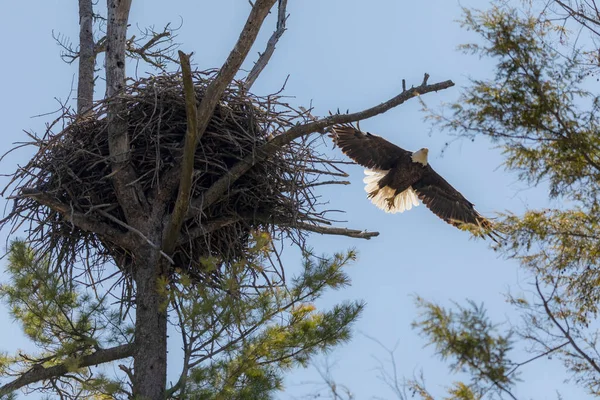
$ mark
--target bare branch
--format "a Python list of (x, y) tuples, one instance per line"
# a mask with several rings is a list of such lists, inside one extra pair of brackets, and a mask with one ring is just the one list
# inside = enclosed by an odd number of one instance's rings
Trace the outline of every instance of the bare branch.
[(564, 2), (559, 0), (555, 0), (556, 3), (569, 13), (570, 16), (580, 23), (585, 27), (595, 34), (600, 36), (600, 33), (589, 24), (600, 26), (600, 20), (595, 19), (590, 17), (585, 14), (585, 9), (581, 4), (577, 11)]
[(164, 28), (162, 32), (157, 32), (150, 28), (142, 31), (142, 37), (138, 40), (134, 36), (127, 41), (127, 45), (126, 52), (128, 56), (134, 59), (141, 59), (147, 63), (158, 69), (164, 70), (166, 67), (166, 61), (173, 62), (178, 62), (173, 57), (173, 53), (178, 44), (173, 43), (174, 33), (178, 28), (171, 28), (169, 23)]
[(93, 11), (92, 0), (79, 0), (79, 22), (80, 26), (79, 39), (79, 56), (77, 98), (77, 111), (80, 115), (92, 108), (94, 91), (94, 76), (95, 60), (93, 30)]
[(171, 253), (176, 245), (178, 235), (183, 223), (189, 204), (189, 200), (192, 187), (195, 151), (199, 137), (198, 133), (196, 101), (189, 56), (179, 50), (180, 61), (181, 65), (186, 106), (187, 126), (181, 169), (178, 194), (172, 215), (166, 229), (163, 238), (163, 250), (167, 253)]
[[(142, 32), (142, 38), (130, 37), (126, 42), (126, 55), (134, 59), (141, 59), (156, 68), (163, 70), (166, 66), (166, 61), (175, 62), (177, 61), (170, 56), (178, 44), (172, 42), (175, 36), (173, 32), (177, 29), (171, 28), (169, 23), (161, 32), (156, 32), (151, 29), (147, 29)], [(107, 46), (106, 37), (101, 37), (93, 50), (96, 56), (106, 51)], [(78, 57), (78, 53), (71, 51), (70, 58), (75, 59)], [(61, 44), (63, 48), (69, 48)]]
[(19, 197), (28, 197), (33, 199), (39, 203), (61, 214), (63, 218), (70, 222), (74, 225), (83, 230), (101, 235), (107, 238), (117, 244), (124, 247), (128, 245), (124, 234), (110, 225), (91, 219), (87, 215), (74, 211), (66, 205), (56, 200), (52, 196), (38, 191), (37, 189), (23, 188)]
[(265, 51), (262, 53), (245, 80), (244, 87), (247, 91), (251, 88), (256, 80), (269, 62), (274, 52), (276, 46), (280, 38), (286, 30), (286, 23), (288, 15), (286, 10), (287, 6), (287, 0), (278, 0), (278, 16), (276, 29), (268, 41)]
[(546, 313), (554, 325), (560, 330), (564, 337), (564, 338), (568, 340), (572, 347), (582, 358), (586, 360), (590, 367), (591, 367), (598, 373), (600, 373), (600, 367), (575, 341), (569, 331), (569, 330), (562, 326), (562, 325), (556, 318), (549, 306), (549, 301), (543, 294), (539, 285), (538, 279), (536, 276), (536, 288), (537, 292), (541, 299)]
[(247, 157), (236, 164), (222, 177), (218, 180), (205, 192), (204, 196), (193, 202), (186, 218), (190, 218), (200, 211), (205, 209), (219, 199), (228, 190), (232, 183), (245, 174), (252, 166), (273, 154), (282, 147), (302, 136), (317, 132), (321, 132), (326, 128), (338, 124), (354, 122), (369, 118), (383, 113), (399, 105), (412, 98), (428, 93), (446, 89), (455, 85), (449, 80), (427, 86), (425, 78), (424, 84), (403, 91), (398, 95), (387, 101), (378, 105), (362, 111), (350, 114), (337, 114), (293, 127), (281, 134), (276, 136), (269, 142), (257, 149), (256, 154)]
[(197, 111), (198, 125), (198, 140), (201, 138), (220, 99), (223, 92), (232, 80), (238, 71), (252, 46), (265, 19), (276, 0), (257, 0), (251, 11), (244, 27), (236, 44), (214, 80), (208, 86)]
[[(72, 362), (66, 362), (61, 364), (45, 368), (41, 366), (35, 366), (28, 371), (22, 374), (19, 378), (0, 387), (0, 396), (9, 394), (14, 391), (27, 385), (37, 382), (63, 376), (73, 369)], [(115, 347), (96, 351), (92, 354), (81, 357), (77, 365), (81, 368), (93, 366), (133, 356), (134, 344), (125, 344)]]
[[(297, 222), (293, 222), (288, 225), (290, 226), (301, 229), (306, 231), (310, 231), (322, 234), (333, 235), (340, 235), (355, 238), (360, 238), (369, 240), (370, 238), (378, 236), (380, 232), (370, 232), (365, 230), (363, 231), (345, 228), (334, 227), (330, 227), (319, 225), (314, 225), (309, 223)], [(285, 226), (289, 224), (285, 223), (279, 223), (275, 222), (279, 225)]]
[(102, 210), (98, 210), (97, 212), (106, 218), (127, 229), (131, 232), (139, 237), (153, 248), (159, 250), (160, 254), (164, 257), (173, 265), (175, 264), (172, 258), (170, 257), (161, 250), (159, 246), (154, 243), (149, 239), (139, 230), (125, 223), (117, 218), (106, 212)]
[(508, 377), (517, 371), (521, 367), (548, 355), (561, 349), (570, 343), (570, 341), (566, 341), (541, 353), (534, 356), (524, 361), (515, 364), (511, 370), (506, 373), (507, 378)]

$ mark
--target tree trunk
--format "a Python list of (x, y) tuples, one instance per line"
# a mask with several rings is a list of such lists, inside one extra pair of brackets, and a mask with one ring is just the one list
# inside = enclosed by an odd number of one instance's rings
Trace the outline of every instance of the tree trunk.
[(95, 60), (93, 30), (93, 9), (92, 0), (79, 0), (79, 22), (80, 26), (79, 41), (80, 46), (79, 53), (78, 78), (77, 97), (77, 113), (82, 114), (89, 110), (93, 106), (94, 84), (94, 76)]
[(128, 18), (132, 0), (107, 0), (108, 12), (106, 63), (106, 72), (108, 107), (108, 138), (115, 190), (127, 223), (144, 234), (154, 246), (148, 245), (145, 240), (133, 251), (134, 257), (133, 274), (136, 287), (136, 314), (133, 389), (134, 398), (141, 400), (164, 400), (166, 381), (167, 359), (167, 308), (165, 292), (158, 289), (164, 270), (160, 253), (155, 247), (161, 244), (160, 216), (149, 217), (143, 191), (135, 183), (138, 177), (129, 162), (130, 146), (124, 102), (116, 96), (125, 86), (125, 74), (126, 58), (125, 49)]
[(125, 86), (125, 70), (126, 56), (125, 52), (126, 46), (126, 34), (127, 30), (129, 13), (132, 0), (107, 0), (108, 15), (107, 30), (106, 71), (106, 97), (109, 98), (119, 92)]
[(133, 393), (135, 399), (152, 400), (164, 400), (166, 384), (167, 362), (167, 301), (164, 290), (160, 290), (159, 285), (161, 280), (164, 263), (158, 250), (147, 246), (136, 254), (136, 259), (142, 261), (135, 264), (134, 276), (136, 285), (136, 316), (134, 362)]
[(106, 49), (105, 61), (106, 65), (106, 96), (108, 100), (108, 140), (115, 191), (121, 207), (125, 215), (126, 222), (133, 226), (138, 222), (144, 222), (147, 218), (147, 204), (144, 194), (136, 183), (138, 177), (129, 162), (130, 152), (130, 146), (124, 101), (115, 96), (124, 88), (126, 77), (125, 71), (126, 63), (126, 37), (129, 13), (132, 0), (107, 0), (108, 13)]

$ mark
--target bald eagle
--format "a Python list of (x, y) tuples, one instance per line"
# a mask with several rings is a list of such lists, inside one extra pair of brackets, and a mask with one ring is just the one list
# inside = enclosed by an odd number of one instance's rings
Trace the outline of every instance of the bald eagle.
[(389, 142), (383, 138), (369, 133), (364, 133), (351, 125), (337, 125), (332, 128), (331, 136), (338, 147), (355, 162), (365, 167), (365, 189), (371, 202), (379, 208), (389, 213), (404, 212), (419, 204), (418, 200), (422, 201), (433, 213), (446, 222), (456, 227), (470, 230), (479, 235), (486, 235), (495, 240), (494, 236), (498, 236), (489, 220), (480, 215), (474, 208), (474, 204), (470, 202), (437, 173), (433, 169), (428, 162), (428, 148), (423, 148), (415, 152), (405, 150)]

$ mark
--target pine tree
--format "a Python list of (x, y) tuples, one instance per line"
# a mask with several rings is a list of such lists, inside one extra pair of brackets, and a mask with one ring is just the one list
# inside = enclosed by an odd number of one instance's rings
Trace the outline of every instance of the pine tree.
[[(600, 267), (600, 210), (598, 203), (600, 184), (600, 98), (593, 89), (598, 72), (597, 49), (593, 44), (600, 22), (594, 2), (556, 1), (541, 5), (534, 2), (496, 2), (485, 11), (464, 9), (463, 27), (479, 35), (478, 43), (461, 46), (464, 51), (495, 60), (495, 76), (491, 79), (474, 79), (457, 101), (442, 113), (432, 111), (430, 116), (438, 125), (461, 138), (471, 140), (486, 138), (503, 151), (506, 170), (517, 172), (521, 181), (546, 192), (554, 207), (528, 210), (521, 215), (509, 213), (500, 215), (498, 224), (505, 237), (504, 243), (495, 249), (508, 258), (517, 260), (526, 272), (535, 296), (516, 294), (507, 298), (522, 315), (522, 322), (502, 329), (491, 322), (482, 306), (473, 303), (450, 310), (423, 299), (417, 300), (420, 316), (413, 325), (434, 347), (441, 359), (451, 361), (450, 370), (466, 372), (472, 377), (471, 382), (457, 382), (447, 391), (450, 399), (517, 398), (513, 389), (518, 387), (520, 367), (530, 363), (538, 363), (542, 371), (544, 361), (553, 358), (562, 360), (566, 373), (574, 378), (573, 382), (594, 396), (600, 395), (600, 361), (597, 344), (597, 319), (600, 294), (598, 283)], [(423, 399), (433, 399), (422, 381), (412, 379), (408, 386)], [(515, 360), (510, 350), (523, 344), (532, 353), (529, 359)]]

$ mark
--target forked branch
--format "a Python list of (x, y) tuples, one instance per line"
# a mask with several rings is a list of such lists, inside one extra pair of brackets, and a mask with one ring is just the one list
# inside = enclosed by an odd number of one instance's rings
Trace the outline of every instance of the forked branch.
[(278, 16), (276, 28), (268, 42), (264, 52), (260, 54), (259, 58), (245, 80), (244, 87), (247, 91), (251, 88), (256, 80), (267, 65), (271, 58), (275, 50), (275, 48), (280, 38), (286, 30), (287, 12), (287, 0), (278, 0)]
[[(191, 179), (193, 172), (193, 157), (195, 153), (196, 147), (207, 127), (214, 111), (223, 93), (235, 76), (255, 41), (263, 22), (276, 0), (258, 0), (254, 5), (236, 44), (214, 79), (208, 86), (195, 113), (196, 119), (194, 127), (190, 127), (189, 119), (190, 115), (188, 110), (188, 134), (190, 129), (194, 129), (194, 136), (192, 140), (187, 133), (183, 150), (184, 156), (183, 163), (189, 156), (189, 162), (173, 168), (181, 169), (177, 204), (180, 208), (176, 208), (167, 227), (163, 237), (166, 241), (169, 248), (175, 245), (177, 233), (180, 229), (189, 204), (189, 192), (191, 188)], [(191, 106), (187, 91), (192, 89), (191, 68), (187, 79), (186, 98), (186, 111)], [(190, 188), (187, 188), (187, 179), (190, 179)], [(181, 68), (187, 68), (184, 61)], [(189, 58), (186, 62), (189, 66)], [(183, 191), (187, 190), (187, 196)], [(163, 249), (168, 253), (168, 249)]]

